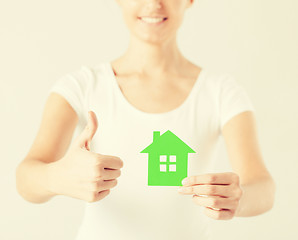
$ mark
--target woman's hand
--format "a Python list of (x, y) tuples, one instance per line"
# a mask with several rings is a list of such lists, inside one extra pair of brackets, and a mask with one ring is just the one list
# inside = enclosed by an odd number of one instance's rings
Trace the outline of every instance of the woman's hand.
[(88, 123), (83, 132), (78, 137), (63, 158), (58, 161), (51, 163), (50, 170), (50, 188), (52, 192), (58, 195), (64, 195), (90, 202), (95, 202), (100, 200), (107, 196), (110, 192), (110, 189), (117, 185), (117, 179), (121, 174), (121, 169), (123, 166), (123, 162), (119, 157), (115, 156), (105, 155), (93, 152), (90, 149), (90, 144), (94, 135), (95, 135), (98, 125), (96, 116), (94, 112), (90, 111)]
[(194, 176), (190, 176), (184, 179), (186, 182), (182, 181), (183, 186), (178, 189), (179, 193), (184, 194), (193, 194), (193, 200), (195, 204), (205, 207), (205, 214), (208, 216), (217, 220), (228, 220), (233, 218), (238, 207), (240, 199), (242, 195), (242, 190), (240, 186), (239, 176), (235, 173), (231, 172), (224, 173), (212, 173)]

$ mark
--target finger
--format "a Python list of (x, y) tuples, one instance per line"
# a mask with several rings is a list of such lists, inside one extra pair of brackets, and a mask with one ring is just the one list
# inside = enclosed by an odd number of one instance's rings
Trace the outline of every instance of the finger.
[(239, 179), (238, 175), (232, 172), (227, 172), (223, 173), (211, 173), (193, 176), (190, 176), (184, 179), (186, 180), (185, 184), (183, 179), (183, 186), (187, 186), (201, 184), (221, 184), (226, 185), (239, 181)]
[(235, 199), (231, 198), (212, 197), (208, 197), (196, 195), (193, 195), (192, 200), (197, 204), (201, 206), (214, 208), (223, 209), (233, 209), (237, 208), (238, 203)]
[(110, 180), (104, 180), (100, 187), (99, 187), (98, 191), (106, 190), (111, 188), (115, 187), (118, 183), (117, 179), (114, 179)]
[(191, 185), (193, 186), (182, 187), (179, 189), (178, 190), (179, 193), (188, 195), (192, 194), (201, 195), (218, 196), (225, 197), (232, 197), (233, 195), (233, 193), (231, 191), (231, 186), (229, 185)]
[(112, 180), (117, 178), (121, 175), (121, 171), (118, 169), (104, 169), (103, 180)]
[(106, 190), (100, 191), (99, 192), (95, 191), (86, 191), (87, 198), (86, 201), (90, 203), (95, 202), (96, 202), (102, 199), (108, 195), (109, 195), (110, 191), (110, 189)]
[(111, 169), (105, 168), (100, 171), (101, 172), (100, 176), (96, 177), (91, 179), (89, 178), (84, 181), (89, 182), (91, 181), (92, 182), (107, 180), (112, 180), (118, 178), (120, 175), (121, 177), (121, 171), (118, 169)]
[(234, 215), (234, 211), (227, 209), (222, 209), (218, 210), (207, 207), (205, 207), (204, 212), (206, 215), (214, 219), (219, 220), (227, 220), (232, 219)]
[(86, 190), (91, 191), (97, 191), (97, 192), (109, 189), (115, 187), (117, 184), (117, 179), (105, 180), (102, 179), (97, 181), (88, 182), (84, 184), (83, 185)]
[(104, 156), (101, 161), (101, 166), (105, 169), (119, 169), (123, 167), (123, 162), (119, 157), (115, 156), (107, 155), (102, 155)]
[(89, 111), (88, 114), (88, 121), (86, 126), (82, 132), (78, 137), (76, 141), (76, 145), (89, 151), (90, 151), (90, 144), (92, 139), (96, 132), (98, 127), (98, 123), (96, 115), (93, 111)]

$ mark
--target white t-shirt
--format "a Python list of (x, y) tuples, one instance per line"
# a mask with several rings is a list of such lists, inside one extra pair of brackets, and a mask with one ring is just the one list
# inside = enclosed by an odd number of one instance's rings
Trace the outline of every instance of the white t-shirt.
[[(110, 62), (102, 62), (94, 67), (83, 66), (79, 69), (60, 77), (49, 92), (57, 92), (67, 100), (79, 116), (78, 132), (81, 132), (87, 123), (87, 114), (90, 109), (96, 113), (98, 120), (98, 129), (91, 144), (91, 151), (120, 157), (124, 163), (117, 185), (111, 189), (110, 194), (100, 201), (91, 203), (85, 202), (85, 213), (76, 240), (119, 240), (123, 239), (136, 240), (163, 240), (167, 239), (176, 240), (186, 239), (191, 240), (198, 239), (202, 240), (210, 239), (210, 218), (203, 213), (204, 207), (195, 204), (192, 200), (192, 195), (183, 195), (178, 193), (178, 186), (148, 186), (149, 170), (149, 153), (140, 153), (153, 142), (153, 137), (161, 137), (169, 130), (182, 140), (193, 152), (188, 152), (187, 176), (193, 176), (212, 172), (214, 166), (218, 160), (215, 156), (222, 128), (226, 122), (239, 113), (246, 111), (255, 111), (253, 105), (244, 88), (228, 73), (214, 73), (204, 68), (199, 75), (191, 91), (185, 101), (175, 109), (164, 113), (149, 113), (141, 111), (129, 102), (123, 94), (117, 82)], [(176, 161), (178, 167), (179, 156)], [(156, 135), (152, 134), (159, 131)]]

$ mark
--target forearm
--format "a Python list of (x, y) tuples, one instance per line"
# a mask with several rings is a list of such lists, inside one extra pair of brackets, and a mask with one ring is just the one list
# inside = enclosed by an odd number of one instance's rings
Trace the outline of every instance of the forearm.
[(33, 203), (42, 203), (46, 202), (56, 195), (50, 191), (49, 186), (49, 169), (50, 163), (45, 163), (39, 160), (33, 159), (28, 159), (25, 161), (21, 162), (19, 166), (16, 169), (16, 187), (19, 194), (26, 200)]
[(240, 185), (243, 192), (242, 196), (240, 200), (239, 205), (235, 214), (235, 216), (240, 217), (246, 217), (259, 215), (270, 210), (274, 206), (275, 190), (275, 184), (272, 178), (265, 178), (254, 183), (246, 184), (242, 184)]

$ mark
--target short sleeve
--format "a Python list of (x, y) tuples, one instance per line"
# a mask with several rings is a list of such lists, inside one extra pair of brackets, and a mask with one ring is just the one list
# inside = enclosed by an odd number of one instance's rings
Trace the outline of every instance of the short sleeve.
[(58, 78), (57, 80), (47, 93), (49, 94), (52, 92), (58, 93), (60, 95), (64, 97), (74, 110), (77, 114), (80, 120), (86, 113), (85, 112), (87, 90), (90, 84), (90, 77), (86, 71), (86, 67), (82, 66), (77, 70), (64, 75)]
[(255, 111), (255, 109), (253, 103), (248, 95), (247, 91), (245, 89), (241, 84), (237, 82), (233, 76), (229, 74), (227, 74), (227, 76), (222, 82), (220, 94), (220, 128), (222, 129), (225, 124), (231, 119), (238, 114), (245, 111)]

